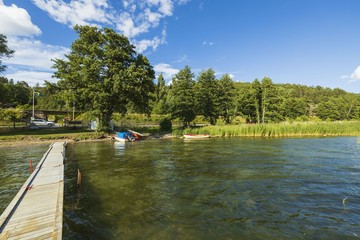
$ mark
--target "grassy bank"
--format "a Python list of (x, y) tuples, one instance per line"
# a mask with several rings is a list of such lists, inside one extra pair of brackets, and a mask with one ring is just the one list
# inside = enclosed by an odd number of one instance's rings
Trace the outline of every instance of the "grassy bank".
[(172, 133), (179, 136), (184, 133), (201, 134), (210, 134), (211, 136), (232, 137), (291, 137), (314, 136), (360, 136), (360, 121), (355, 121), (347, 122), (319, 122), (313, 123), (309, 122), (303, 123), (290, 123), (268, 124), (248, 124), (224, 126), (208, 126), (200, 128), (188, 128), (184, 130), (176, 130)]
[(103, 132), (96, 132), (83, 129), (59, 128), (47, 129), (19, 129), (11, 131), (0, 132), (0, 142), (7, 142), (30, 141), (48, 141), (61, 139), (78, 141), (81, 140), (89, 140), (105, 138), (107, 137), (107, 134)]

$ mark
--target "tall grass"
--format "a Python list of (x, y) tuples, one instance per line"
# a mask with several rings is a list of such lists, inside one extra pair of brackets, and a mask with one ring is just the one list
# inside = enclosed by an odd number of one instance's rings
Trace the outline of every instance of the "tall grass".
[(342, 122), (320, 122), (290, 123), (268, 124), (244, 124), (240, 125), (218, 126), (208, 126), (200, 128), (188, 128), (182, 131), (175, 131), (174, 134), (179, 136), (181, 133), (204, 134), (210, 134), (211, 136), (232, 137), (291, 137), (314, 136), (360, 136), (360, 121), (344, 121)]

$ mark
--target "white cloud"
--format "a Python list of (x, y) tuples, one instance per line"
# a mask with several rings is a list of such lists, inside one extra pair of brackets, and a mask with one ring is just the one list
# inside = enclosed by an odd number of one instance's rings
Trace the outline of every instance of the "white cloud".
[(179, 69), (174, 68), (170, 65), (165, 63), (161, 63), (154, 66), (154, 70), (159, 74), (162, 73), (165, 79), (169, 80), (170, 79), (179, 72)]
[(30, 86), (34, 86), (35, 85), (38, 83), (41, 85), (43, 85), (45, 80), (52, 82), (55, 82), (56, 80), (52, 78), (53, 73), (49, 72), (33, 71), (29, 71), (19, 70), (12, 73), (5, 74), (5, 78), (6, 76), (8, 79), (12, 79), (15, 81), (13, 82), (22, 81), (27, 82)]
[(71, 0), (70, 2), (66, 2), (62, 0), (31, 0), (35, 5), (44, 11), (45, 11), (56, 21), (65, 24), (69, 25), (71, 28), (77, 24), (82, 25), (95, 25), (99, 23), (107, 24), (111, 23), (112, 16), (109, 5), (107, 0), (77, 0), (79, 1)]
[(50, 67), (54, 64), (50, 59), (60, 58), (64, 58), (64, 54), (69, 53), (70, 49), (60, 46), (49, 45), (33, 39), (28, 38), (10, 37), (8, 40), (8, 45), (11, 49), (15, 49), (14, 57), (4, 60), (4, 64), (8, 65), (8, 68), (4, 76), (15, 81), (24, 81), (31, 85), (35, 85), (36, 83), (43, 84), (45, 80), (55, 82), (56, 80), (51, 77), (54, 70)]
[(356, 80), (360, 80), (360, 66), (358, 66), (351, 75), (350, 78)]
[(360, 66), (358, 66), (349, 77), (349, 75), (343, 75), (339, 78), (343, 79), (348, 80), (349, 83), (356, 82), (360, 80)]
[(145, 39), (141, 40), (137, 39), (141, 34), (148, 33), (150, 29), (158, 27), (162, 19), (173, 15), (175, 5), (180, 5), (185, 4), (190, 0), (121, 0), (123, 9), (119, 10), (114, 9), (108, 0), (32, 0), (33, 3), (41, 9), (48, 13), (51, 18), (58, 22), (72, 27), (77, 24), (82, 25), (108, 26), (114, 28), (129, 38), (136, 45), (139, 51), (144, 51), (150, 47), (154, 50), (160, 45), (167, 42), (161, 36), (156, 36), (151, 39)]
[(214, 45), (214, 42), (210, 41), (209, 42), (207, 41), (203, 41), (202, 44), (203, 45), (211, 46)]
[(185, 54), (181, 56), (178, 60), (174, 61), (175, 63), (179, 63), (188, 62), (189, 60), (187, 55)]
[(41, 35), (41, 30), (37, 26), (32, 23), (31, 18), (27, 11), (22, 8), (20, 8), (13, 4), (10, 6), (5, 6), (1, 0), (0, 3), (0, 33), (4, 34), (7, 36), (26, 36)]
[(8, 38), (8, 47), (15, 50), (14, 56), (4, 61), (5, 64), (11, 64), (18, 65), (40, 69), (50, 70), (53, 63), (51, 59), (59, 58), (63, 58), (65, 54), (69, 53), (70, 49), (60, 46), (49, 45), (33, 39), (12, 37)]
[(161, 33), (162, 35), (160, 39), (158, 36), (157, 36), (152, 39), (145, 39), (138, 41), (134, 40), (134, 44), (136, 48), (137, 51), (141, 53), (143, 52), (150, 47), (155, 51), (159, 45), (167, 43), (166, 42), (166, 29), (164, 28)]

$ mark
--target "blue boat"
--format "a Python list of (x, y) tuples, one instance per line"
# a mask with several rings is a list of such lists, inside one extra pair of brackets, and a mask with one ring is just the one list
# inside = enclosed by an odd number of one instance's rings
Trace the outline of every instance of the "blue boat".
[(129, 142), (137, 140), (136, 139), (136, 138), (133, 133), (129, 132), (116, 132), (116, 135), (114, 137), (116, 141), (125, 142), (129, 141)]

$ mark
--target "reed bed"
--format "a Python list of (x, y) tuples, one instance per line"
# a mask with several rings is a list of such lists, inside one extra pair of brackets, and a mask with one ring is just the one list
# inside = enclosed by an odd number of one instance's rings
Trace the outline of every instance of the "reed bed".
[[(217, 126), (208, 126), (200, 128), (188, 128), (183, 130), (183, 133), (200, 134), (210, 134), (211, 136), (228, 137), (293, 137), (316, 136), (360, 136), (360, 121), (344, 121), (342, 122), (317, 122), (295, 123), (264, 124), (245, 124), (239, 125)], [(180, 132), (176, 132), (178, 135)]]

